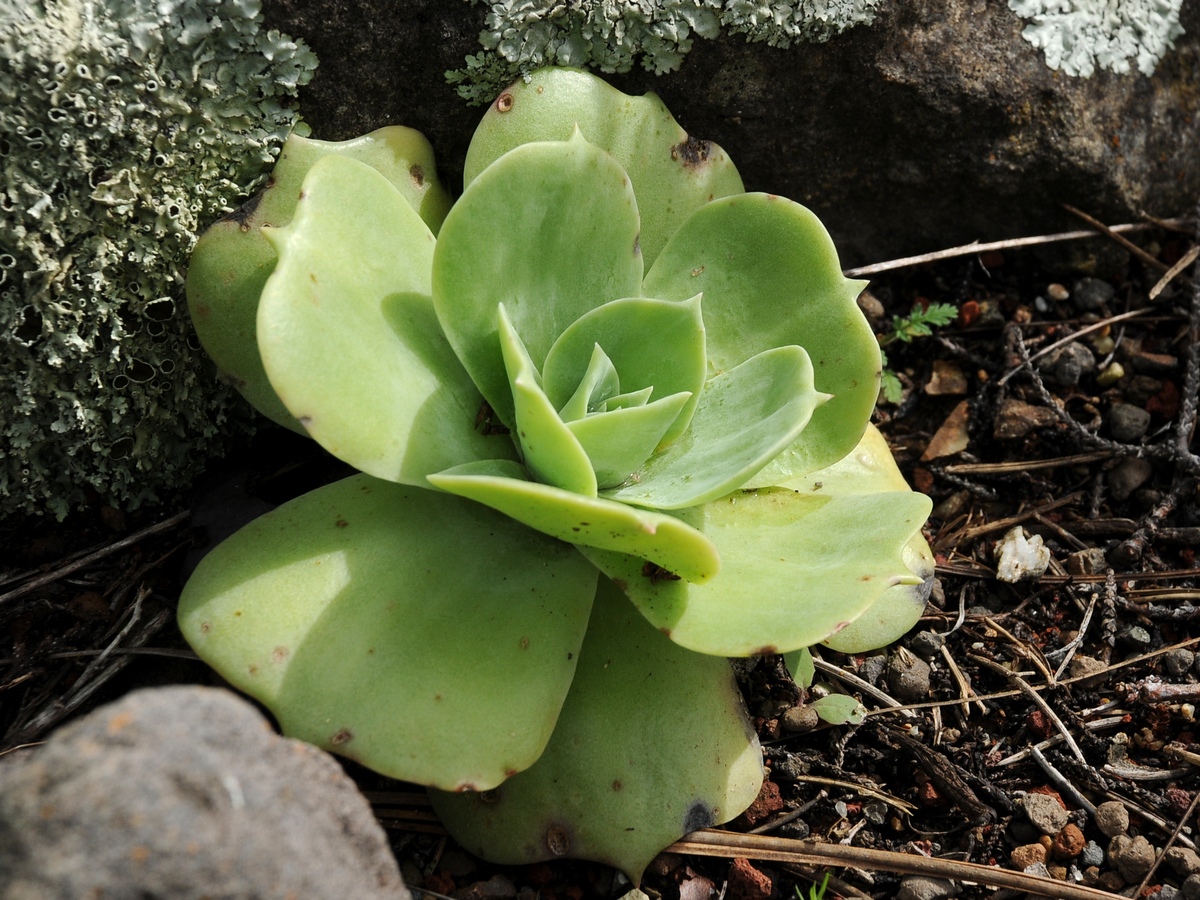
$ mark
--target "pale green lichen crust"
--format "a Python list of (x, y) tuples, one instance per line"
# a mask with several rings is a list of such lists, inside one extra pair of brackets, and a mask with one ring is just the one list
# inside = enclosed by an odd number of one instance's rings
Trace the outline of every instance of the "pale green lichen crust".
[(183, 302), (183, 269), (198, 232), (242, 201), (264, 179), (276, 149), (297, 119), (287, 103), (310, 77), (317, 59), (305, 46), (274, 31), (260, 31), (260, 0), (0, 0), (0, 152), (5, 168), (0, 190), (0, 514), (50, 512), (60, 517), (89, 498), (130, 509), (187, 485), (208, 457), (219, 454), (250, 421), (231, 388), (214, 382), (212, 368), (195, 341)]
[(473, 0), (490, 6), (480, 39), (485, 51), (468, 57), (463, 68), (446, 73), (463, 98), (476, 103), (489, 102), (501, 88), (519, 76), (544, 66), (554, 65), (590, 68), (607, 73), (628, 72), (638, 60), (645, 69), (661, 74), (679, 68), (695, 37), (713, 38), (723, 31), (744, 34), (748, 40), (786, 48), (796, 41), (821, 42), (854, 25), (870, 23), (881, 0), (792, 0), (783, 3), (764, 0), (521, 0)]
[(1129, 73), (1134, 64), (1142, 74), (1152, 75), (1158, 62), (1184, 32), (1179, 22), (1182, 0), (1008, 0), (1009, 8), (1030, 22), (1021, 33), (1025, 40), (1044, 52), (1047, 65), (1068, 75), (1090, 77), (1098, 67), (1120, 74)]

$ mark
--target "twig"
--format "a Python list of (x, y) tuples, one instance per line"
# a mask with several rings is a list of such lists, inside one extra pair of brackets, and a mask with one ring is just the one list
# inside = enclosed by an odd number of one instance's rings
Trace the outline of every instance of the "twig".
[(1004, 385), (1027, 365), (1032, 363), (1061, 347), (1078, 340), (1088, 334), (1112, 325), (1112, 324), (1145, 315), (1151, 311), (1149, 308), (1142, 308), (1115, 315), (1087, 326), (1066, 336), (1031, 355), (1022, 365), (1009, 370), (998, 381), (999, 385)]
[(1147, 872), (1133, 895), (1135, 897), (1141, 897), (1144, 890), (1168, 851), (1179, 838), (1183, 827), (1187, 821), (1191, 817), (1200, 801), (1200, 793), (1197, 793), (1193, 798), (1187, 810), (1176, 824), (1161, 852), (1156, 857), (1151, 867)]
[(1028, 748), (1031, 755), (1050, 780), (1054, 783), (1061, 793), (1067, 795), (1070, 800), (1078, 806), (1094, 816), (1096, 811), (1095, 806), (1069, 781), (1052, 765), (1044, 755), (1038, 745), (1034, 744)]
[(1151, 289), (1148, 296), (1151, 301), (1155, 300), (1171, 281), (1175, 278), (1188, 266), (1197, 261), (1200, 256), (1200, 243), (1192, 246), (1162, 277)]
[(921, 875), (966, 882), (998, 888), (1008, 888), (1063, 900), (1112, 900), (1112, 895), (1100, 890), (1044, 877), (973, 863), (812, 841), (742, 834), (707, 829), (689, 835), (666, 849), (675, 853), (732, 858), (738, 857), (823, 867), (858, 867), (907, 875)]
[[(956, 247), (846, 270), (844, 276), (855, 278), (942, 260), (997, 250), (1017, 249), (1023, 247), (1098, 237), (1098, 233), (1092, 229), (1074, 231), (981, 243), (977, 242)], [(1188, 218), (1176, 218), (1150, 224), (1142, 223), (1122, 224), (1108, 227), (1108, 231), (1115, 233), (1132, 233), (1159, 227), (1168, 228), (1191, 223)]]
[(1064, 209), (1086, 222), (1130, 252), (1147, 265), (1165, 273), (1169, 267), (1137, 245), (1122, 236), (1113, 229), (1086, 213), (1068, 204), (1063, 204)]
[(975, 654), (969, 654), (970, 658), (1004, 676), (1018, 686), (1052, 722), (1063, 737), (1071, 751), (1080, 762), (1087, 766), (1086, 759), (1082, 751), (1060, 718), (1043, 698), (1022, 678), (1016, 673), (1010, 671), (1001, 665), (985, 657)]
[(813, 653), (812, 659), (816, 668), (852, 687), (887, 707), (900, 712), (907, 717), (913, 717), (915, 714), (889, 695), (860, 677), (828, 662)]

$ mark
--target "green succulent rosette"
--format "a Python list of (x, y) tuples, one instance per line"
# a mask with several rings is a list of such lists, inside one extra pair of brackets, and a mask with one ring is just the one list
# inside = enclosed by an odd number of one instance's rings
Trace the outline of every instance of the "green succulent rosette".
[[(909, 627), (931, 569), (920, 532), (930, 501), (906, 488), (881, 438), (866, 429), (881, 373), (878, 345), (854, 301), (863, 284), (843, 278), (831, 240), (813, 213), (779, 196), (747, 193), (719, 147), (699, 152), (655, 97), (629, 98), (580, 71), (545, 70), (510, 89), (485, 116), (468, 155), (468, 185), (444, 218), (396, 186), (410, 162), (331, 151), (304, 160), (277, 223), (265, 226), (269, 275), (253, 303), (254, 329), (210, 330), (216, 353), (258, 360), (275, 404), (325, 448), (363, 473), (305, 495), (244, 528), (205, 558), (185, 589), (178, 616), (189, 643), (230, 681), (272, 709), (285, 731), (398, 778), (430, 785), (442, 819), (465, 846), (505, 863), (568, 855), (612, 862), (636, 878), (659, 849), (689, 830), (733, 817), (756, 796), (761, 779), (758, 749), (724, 657), (792, 651), (829, 639), (865, 615), (883, 621), (849, 642), (887, 641)], [(223, 246), (204, 261), (211, 284), (232, 283), (244, 264), (236, 247)], [(199, 285), (192, 306), (211, 305)]]

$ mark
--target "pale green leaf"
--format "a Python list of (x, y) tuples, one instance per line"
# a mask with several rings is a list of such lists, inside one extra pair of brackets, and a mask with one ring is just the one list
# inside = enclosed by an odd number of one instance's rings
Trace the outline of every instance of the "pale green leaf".
[(611, 585), (602, 582), (572, 689), (546, 751), (534, 766), (484, 794), (429, 793), (435, 810), (455, 839), (470, 852), (504, 864), (522, 864), (565, 856), (602, 862), (623, 870), (636, 885), (649, 861), (668, 845), (692, 831), (734, 818), (756, 798), (762, 781), (761, 752), (726, 660), (686, 652), (652, 629)]
[(676, 577), (699, 583), (714, 577), (720, 568), (720, 559), (710, 539), (678, 518), (599, 498), (586, 497), (529, 480), (519, 464), (500, 460), (462, 465), (429, 477), (430, 482), (442, 490), (477, 501), (560, 540), (637, 555), (639, 569), (658, 572), (660, 577)]
[(865, 283), (843, 277), (835, 248), (822, 224), (809, 210), (787, 199), (765, 194), (745, 194), (714, 201), (695, 212), (675, 234), (645, 277), (644, 294), (679, 301), (703, 291), (709, 363), (715, 372), (726, 371), (765, 349), (790, 345), (805, 347), (813, 362), (816, 389), (834, 398), (815, 411), (806, 431), (750, 486), (760, 486), (831, 464), (855, 447), (877, 399), (881, 366), (878, 343), (855, 300)]
[(862, 704), (855, 698), (844, 694), (831, 693), (811, 703), (811, 707), (817, 714), (820, 719), (832, 725), (858, 725), (865, 721), (866, 711)]
[(607, 399), (620, 395), (619, 376), (611, 360), (600, 346), (595, 344), (588, 365), (574, 392), (566, 402), (560, 406), (559, 413), (564, 422), (568, 422), (581, 419), (594, 409), (604, 409)]
[(351, 159), (331, 155), (314, 164), (305, 179), (302, 197), (290, 225), (267, 233), (280, 258), (259, 303), (257, 335), (265, 369), (278, 396), (308, 431), (326, 450), (364, 472), (390, 480), (423, 485), (424, 475), (464, 461), (512, 454), (510, 442), (476, 433), (473, 426), (483, 400), (442, 335), (429, 295), (434, 237), (402, 195), (375, 169)]
[(288, 734), (353, 759), (391, 777), (453, 789), (490, 788), (540, 757), (571, 683), (595, 591), (596, 571), (573, 549), (470, 502), (444, 494), (358, 475), (314, 491), (252, 522), (206, 556), (186, 586), (179, 604), (179, 628), (198, 654), (232, 684), (268, 706)]
[(497, 161), (468, 186), (443, 223), (434, 257), (433, 292), (438, 316), (453, 347), (500, 420), (512, 427), (513, 404), (497, 335), (496, 308), (503, 303), (535, 366), (541, 368), (554, 339), (585, 312), (612, 299), (638, 295), (644, 267), (637, 243), (638, 211), (627, 176), (614, 159), (577, 136), (569, 141), (524, 145)]
[(813, 390), (813, 374), (808, 355), (800, 347), (782, 347), (763, 352), (729, 371), (710, 379), (705, 385), (687, 433), (649, 461), (632, 481), (601, 493), (612, 499), (660, 509), (679, 509), (702, 504), (736, 490), (793, 441), (807, 425), (814, 410), (825, 398)]
[(721, 148), (710, 142), (691, 138), (676, 122), (660, 99), (652, 93), (641, 97), (627, 96), (593, 75), (574, 69), (546, 68), (514, 83), (488, 110), (473, 137), (465, 162), (464, 180), (468, 184), (501, 155), (519, 145), (533, 141), (566, 140), (577, 126), (588, 140), (612, 154), (627, 171), (637, 195), (642, 217), (642, 250), (649, 266), (670, 236), (693, 211), (714, 198), (743, 192), (743, 185), (735, 167)]
[(691, 393), (684, 392), (660, 398), (650, 403), (600, 411), (569, 423), (567, 427), (578, 439), (591, 461), (599, 488), (615, 487), (635, 474), (659, 445), (692, 397)]

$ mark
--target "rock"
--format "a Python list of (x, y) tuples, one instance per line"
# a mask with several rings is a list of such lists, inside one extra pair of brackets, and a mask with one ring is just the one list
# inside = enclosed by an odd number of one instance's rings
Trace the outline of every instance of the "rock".
[(887, 681), (890, 693), (902, 703), (912, 703), (919, 702), (927, 697), (930, 687), (931, 670), (930, 665), (901, 646), (889, 657), (887, 675)]
[(1167, 864), (1176, 874), (1185, 879), (1190, 876), (1200, 872), (1200, 854), (1190, 848), (1178, 846), (1173, 846), (1164, 852), (1164, 859)]
[(1177, 900), (1180, 896), (1180, 890), (1172, 885), (1163, 883), (1160, 888), (1155, 900)]
[(744, 858), (734, 858), (728, 872), (728, 896), (733, 900), (767, 900), (771, 895), (773, 888), (772, 880)]
[(1070, 553), (1067, 557), (1065, 564), (1067, 571), (1073, 575), (1091, 575), (1103, 573), (1109, 566), (1103, 550), (1099, 548), (1088, 548)]
[(1136, 883), (1149, 871), (1154, 861), (1154, 849), (1145, 837), (1140, 835), (1133, 837), (1119, 833), (1110, 840), (1107, 853), (1109, 864), (1116, 868), (1127, 883)]
[(1122, 460), (1107, 473), (1106, 478), (1112, 497), (1120, 502), (1127, 499), (1148, 481), (1153, 471), (1152, 465), (1148, 460), (1137, 457), (1127, 457)]
[(944, 900), (948, 898), (957, 896), (961, 891), (961, 886), (954, 882), (948, 880), (923, 876), (912, 876), (902, 879), (900, 887), (896, 895), (896, 900)]
[(785, 733), (800, 733), (810, 731), (819, 724), (819, 717), (815, 709), (810, 706), (795, 706), (788, 709), (779, 717), (779, 725)]
[(1147, 629), (1139, 625), (1131, 625), (1119, 631), (1116, 636), (1118, 643), (1139, 652), (1148, 649), (1152, 640), (1150, 633)]
[(1045, 407), (1035, 406), (1010, 397), (1002, 402), (997, 412), (993, 429), (993, 436), (1000, 440), (1010, 440), (1024, 437), (1036, 429), (1052, 425), (1057, 422), (1057, 417), (1053, 411)]
[(1055, 382), (1061, 386), (1068, 387), (1077, 385), (1082, 377), (1094, 373), (1096, 369), (1096, 360), (1091, 350), (1081, 343), (1073, 342), (1046, 357), (1039, 362), (1038, 368), (1050, 375)]
[(999, 581), (1014, 583), (1023, 580), (1035, 580), (1043, 575), (1049, 566), (1051, 555), (1040, 535), (1027, 536), (1023, 528), (1018, 525), (1009, 530), (994, 547), (993, 554), (997, 561), (996, 577)]
[(1097, 867), (1103, 863), (1105, 856), (1103, 848), (1097, 842), (1089, 840), (1084, 847), (1079, 859), (1079, 865), (1086, 867)]
[(941, 648), (945, 642), (944, 635), (928, 631), (922, 631), (915, 634), (909, 642), (912, 651), (921, 658), (927, 661), (939, 655)]
[[(1075, 655), (1068, 666), (1068, 676), (1072, 678), (1080, 678), (1080, 686), (1089, 689), (1095, 689), (1103, 686), (1107, 679), (1105, 664), (1099, 660), (1081, 655)], [(1126, 812), (1126, 824), (1122, 829), (1128, 825)], [(1106, 836), (1112, 836), (1106, 832)]]
[(1184, 900), (1200, 900), (1200, 874), (1194, 874), (1187, 877), (1183, 882), (1181, 886), (1181, 893)]
[(408, 898), (386, 838), (363, 797), (333, 758), (306, 743), (278, 737), (258, 711), (228, 691), (197, 686), (139, 690), (55, 732), (43, 747), (0, 764), (0, 868), (7, 880), (4, 897), (168, 897), (179, 900), (205, 897)]
[(1024, 871), (1034, 864), (1044, 864), (1047, 856), (1047, 850), (1045, 846), (1039, 843), (1031, 843), (1016, 847), (1010, 855), (1010, 864), (1019, 871)]
[(1053, 836), (1063, 829), (1068, 821), (1067, 811), (1057, 797), (1046, 794), (1032, 792), (1025, 795), (1021, 802), (1022, 806), (1029, 821), (1040, 831), (1044, 834)]
[(1075, 282), (1072, 293), (1074, 306), (1081, 312), (1101, 312), (1115, 297), (1116, 291), (1112, 284), (1097, 278), (1085, 277)]
[(1182, 676), (1195, 665), (1196, 654), (1186, 648), (1178, 648), (1163, 655), (1163, 665), (1167, 672), (1175, 676)]
[(1068, 823), (1054, 836), (1051, 851), (1054, 858), (1060, 860), (1068, 860), (1073, 859), (1081, 854), (1086, 844), (1085, 838), (1080, 828), (1072, 823)]
[(1135, 443), (1143, 437), (1149, 427), (1151, 416), (1146, 410), (1128, 403), (1117, 403), (1108, 411), (1108, 426), (1113, 439), (1127, 443)]
[(963, 399), (950, 413), (930, 440), (921, 457), (922, 460), (930, 460), (952, 455), (965, 450), (969, 445), (969, 436), (967, 427), (969, 418), (969, 402)]
[(957, 362), (946, 360), (934, 360), (931, 377), (924, 389), (927, 394), (935, 396), (948, 395), (964, 396), (968, 391), (968, 381), (960, 366)]
[[(1200, 117), (1192, 87), (1200, 39), (1200, 11), (1194, 3), (1182, 4), (1182, 34), (1151, 76), (1106, 72), (1074, 78), (1048, 67), (1045, 54), (1021, 37), (1029, 22), (993, 0), (881, 0), (874, 23), (853, 28), (824, 43), (775, 48), (729, 32), (714, 40), (696, 39), (679, 71), (659, 78), (639, 65), (612, 80), (629, 93), (655, 90), (694, 135), (720, 143), (738, 164), (749, 187), (788, 195), (819, 213), (839, 244), (844, 265), (857, 265), (965, 243), (1080, 228), (1058, 205), (1066, 198), (1108, 222), (1135, 221), (1141, 208), (1162, 216), (1190, 210), (1200, 185), (1193, 148), (1200, 142)], [(321, 61), (311, 84), (300, 90), (300, 106), (318, 138), (344, 139), (387, 124), (407, 124), (426, 132), (439, 154), (441, 171), (454, 188), (477, 113), (457, 98), (442, 74), (481, 50), (478, 39), (491, 4), (449, 4), (426, 0), (274, 0), (264, 7), (266, 25), (307, 41)], [(1093, 254), (1105, 244), (1098, 241), (1085, 244)]]

